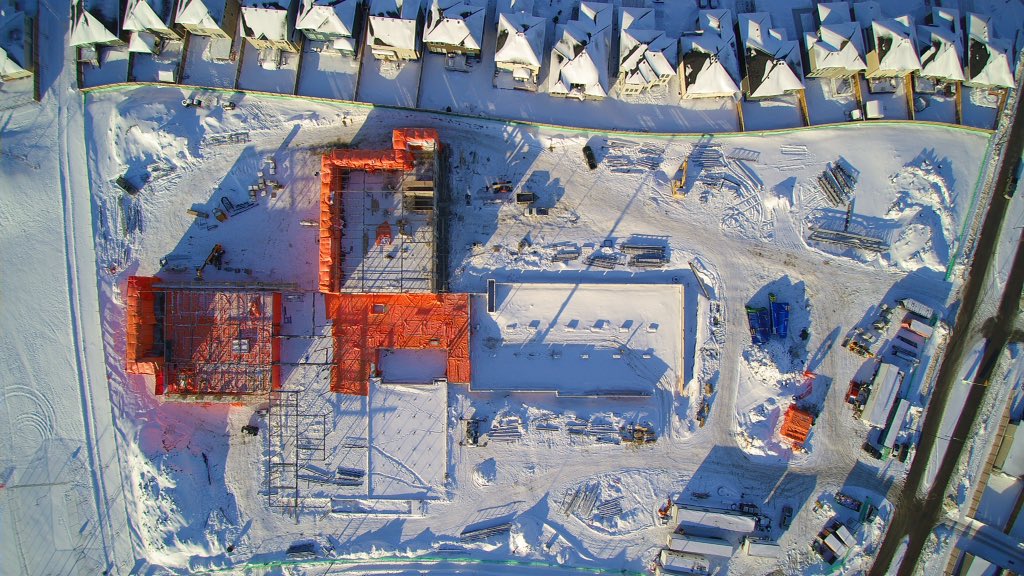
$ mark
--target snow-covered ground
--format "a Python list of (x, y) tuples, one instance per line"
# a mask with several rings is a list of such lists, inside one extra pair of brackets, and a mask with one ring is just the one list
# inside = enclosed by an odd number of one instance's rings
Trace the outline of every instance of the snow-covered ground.
[[(833, 517), (847, 523), (857, 540), (839, 572), (866, 570), (893, 508), (886, 498), (906, 468), (872, 459), (859, 448), (869, 432), (842, 400), (846, 386), (865, 361), (835, 345), (851, 326), (871, 317), (879, 304), (910, 296), (945, 312), (959, 285), (942, 280), (970, 206), (988, 139), (984, 133), (935, 126), (855, 124), (766, 135), (675, 136), (586, 133), (419, 112), (158, 87), (128, 88), (75, 95), (73, 53), (62, 43), (67, 3), (44, 0), (44, 102), (0, 110), (0, 170), (5, 176), (0, 247), (4, 368), (0, 425), (0, 550), (18, 573), (180, 572), (279, 560), (291, 542), (314, 540), (323, 554), (371, 561), (397, 555), (511, 563), (462, 565), (463, 573), (564, 573), (572, 568), (637, 572), (647, 569), (672, 527), (659, 525), (655, 510), (671, 497), (724, 508), (753, 503), (765, 519), (757, 535), (779, 542), (784, 554), (778, 562), (738, 555), (714, 565), (724, 573), (832, 571), (808, 546)], [(124, 373), (124, 286), (129, 274), (187, 281), (214, 243), (224, 245), (231, 270), (208, 271), (207, 281), (293, 282), (304, 295), (287, 303), (288, 334), (302, 335), (282, 352), (294, 361), (325, 362), (330, 356), (322, 298), (316, 295), (316, 233), (299, 222), (317, 217), (319, 153), (335, 145), (386, 146), (393, 127), (436, 127), (452, 155), (452, 291), (483, 294), (489, 278), (507, 285), (559, 284), (584, 293), (606, 285), (659, 286), (651, 292), (673, 294), (673, 302), (589, 302), (576, 335), (606, 320), (605, 331), (633, 336), (662, 361), (671, 384), (648, 398), (569, 398), (532, 392), (482, 391), (454, 384), (374, 385), (368, 398), (343, 397), (327, 390), (327, 369), (311, 365), (285, 370), (285, 383), (301, 400), (300, 421), (323, 433), (323, 449), (306, 470), (356, 469), (368, 475), (360, 487), (301, 480), (302, 507), (284, 511), (270, 507), (267, 423), (252, 406), (207, 406), (158, 401), (146, 379)], [(858, 173), (852, 228), (888, 243), (877, 254), (809, 240), (810, 228), (831, 225), (845, 216), (817, 190), (816, 175), (838, 159)], [(534, 120), (616, 111), (593, 122), (661, 130), (693, 127), (691, 116), (666, 118), (610, 101), (611, 105), (562, 101)], [(821, 410), (804, 451), (794, 452), (777, 441), (776, 420), (804, 389), (803, 369), (816, 372), (811, 398)], [(285, 191), (220, 224), (188, 216), (186, 208), (208, 209), (224, 197), (242, 201), (269, 155)], [(792, 305), (790, 334), (761, 348), (751, 344), (743, 306), (763, 302), (771, 292)], [(360, 98), (413, 106), (421, 85), (419, 64), (405, 65), (397, 82), (372, 73), (363, 62)], [(699, 163), (690, 161), (684, 198), (673, 198), (670, 179), (697, 145), (720, 152), (732, 185), (711, 186)], [(234, 86), (235, 65), (206, 62), (194, 37), (185, 73), (212, 86)], [(632, 266), (621, 249), (623, 242), (665, 245), (666, 261), (657, 269)], [(488, 187), (498, 179), (535, 193), (546, 215), (530, 213)], [(565, 324), (547, 302), (497, 323), (499, 332), (537, 320)], [(865, 523), (834, 499), (838, 490), (879, 506), (877, 518)], [(617, 430), (635, 424), (654, 427), (658, 441), (637, 447), (622, 442)], [(107, 83), (123, 69), (117, 57), (87, 75), (87, 83)], [(467, 446), (464, 431), (466, 418), (481, 418), (486, 446)], [(508, 531), (473, 543), (460, 537), (465, 531), (508, 523)], [(421, 371), (384, 371), (399, 380), (425, 380), (434, 374), (426, 357)], [(142, 187), (138, 197), (125, 196), (112, 182), (122, 174)], [(713, 127), (736, 110), (717, 103), (704, 119)], [(592, 253), (617, 257), (611, 271), (587, 264)], [(600, 166), (589, 171), (580, 149), (590, 143)], [(796, 511), (789, 529), (778, 524), (784, 505)], [(204, 107), (181, 107), (182, 97), (202, 95)], [(238, 432), (247, 423), (261, 429), (256, 438)], [(581, 494), (597, 503), (597, 513), (579, 504)], [(577, 251), (575, 261), (551, 257)]]

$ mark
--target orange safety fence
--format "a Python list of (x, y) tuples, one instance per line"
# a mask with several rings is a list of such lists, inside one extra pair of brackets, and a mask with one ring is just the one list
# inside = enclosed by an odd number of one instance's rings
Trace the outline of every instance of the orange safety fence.
[(447, 379), (452, 382), (469, 383), (471, 375), (469, 348), (469, 296), (465, 294), (328, 294), (326, 298), (327, 316), (333, 320), (334, 354), (331, 389), (336, 392), (357, 395), (368, 395), (368, 382), (371, 377), (379, 375), (379, 349), (443, 349), (447, 351)]
[(791, 404), (785, 414), (783, 422), (780, 432), (780, 435), (794, 442), (798, 445), (802, 445), (806, 440), (814, 423), (814, 416), (808, 412), (797, 408), (795, 404)]
[(437, 130), (428, 128), (403, 128), (393, 130), (393, 148), (396, 150), (407, 150), (411, 147), (430, 149), (439, 149), (441, 146), (439, 136)]
[(154, 285), (161, 280), (156, 277), (133, 276), (128, 279), (126, 313), (126, 371), (131, 374), (158, 374), (163, 358), (155, 348), (157, 331), (156, 308), (156, 291)]

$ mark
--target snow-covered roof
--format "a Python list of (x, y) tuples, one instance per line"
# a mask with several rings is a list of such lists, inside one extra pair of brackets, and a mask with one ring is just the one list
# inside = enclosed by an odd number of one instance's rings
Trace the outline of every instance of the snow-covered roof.
[(920, 75), (930, 78), (938, 78), (954, 81), (965, 81), (961, 59), (962, 46), (960, 38), (959, 13), (954, 10), (934, 8), (932, 15), (932, 25), (917, 27), (917, 40), (919, 44), (921, 68)]
[(589, 24), (573, 21), (560, 27), (561, 34), (553, 50), (553, 67), (549, 92), (557, 94), (568, 94), (580, 89), (584, 95), (602, 97), (606, 96), (608, 57), (607, 50), (610, 31), (606, 28), (593, 33), (587, 31), (593, 27), (594, 20)]
[(682, 39), (682, 69), (686, 95), (707, 95), (736, 94), (740, 92), (737, 82), (739, 77), (738, 64), (733, 47), (718, 35), (710, 33), (685, 35)]
[(533, 0), (498, 0), (496, 12), (510, 14), (519, 12), (523, 12), (529, 14), (533, 14), (534, 2)]
[(866, 1), (855, 2), (853, 6), (855, 21), (863, 28), (870, 28), (875, 20), (883, 19), (883, 16), (880, 5), (874, 0), (864, 0)]
[(154, 34), (144, 31), (131, 32), (128, 44), (128, 48), (129, 52), (156, 54), (159, 40)]
[(486, 10), (477, 0), (433, 0), (425, 25), (423, 35), (424, 42), (456, 46), (479, 50), (482, 46), (484, 21)]
[(583, 1), (580, 6), (577, 19), (573, 21), (578, 27), (586, 32), (593, 34), (610, 29), (612, 22), (612, 5), (608, 3), (601, 3), (597, 2)]
[(748, 96), (752, 98), (764, 98), (776, 96), (804, 88), (799, 72), (801, 66), (799, 52), (796, 42), (787, 40), (783, 30), (771, 28), (771, 19), (767, 13), (750, 13), (739, 15), (740, 31), (744, 44)]
[(678, 45), (677, 41), (660, 31), (634, 28), (628, 28), (621, 31), (619, 70), (625, 77), (626, 84), (642, 86), (655, 82), (661, 77), (675, 73)]
[(623, 31), (630, 28), (652, 30), (656, 28), (655, 13), (653, 9), (649, 8), (627, 7), (621, 8), (620, 26)]
[(706, 34), (711, 33), (715, 34), (724, 40), (735, 50), (735, 38), (732, 12), (727, 9), (714, 9), (712, 10), (701, 10), (698, 15), (698, 21), (700, 29)]
[(992, 28), (989, 17), (969, 12), (967, 19), (967, 63), (965, 73), (967, 83), (985, 86), (1010, 88), (1015, 84), (1008, 55), (1010, 51), (1010, 43), (1004, 40), (993, 38), (991, 34)]
[(127, 31), (142, 31), (156, 29), (168, 29), (172, 21), (172, 0), (128, 0), (123, 21), (122, 28)]
[(852, 71), (862, 71), (866, 69), (866, 64), (864, 58), (864, 47), (861, 29), (854, 23), (848, 21), (843, 23), (829, 24), (824, 24), (820, 27), (817, 35), (811, 34), (806, 35), (806, 43), (809, 53), (813, 54), (813, 62), (817, 69), (838, 68)]
[(370, 15), (385, 18), (411, 20), (416, 21), (422, 4), (421, 0), (371, 0), (370, 9)]
[(119, 41), (119, 38), (94, 16), (85, 9), (81, 1), (73, 5), (71, 32), (69, 43), (72, 46), (84, 46)]
[(495, 61), (501, 63), (539, 68), (541, 64), (541, 54), (544, 48), (544, 41), (546, 20), (523, 12), (516, 13), (500, 13), (498, 19), (498, 34), (496, 42)]
[(25, 70), (25, 68), (13, 60), (4, 48), (0, 47), (0, 77), (6, 77), (10, 75), (19, 74)]
[(275, 0), (243, 0), (241, 11), (244, 34), (246, 37), (276, 41), (286, 41), (291, 40), (289, 32), (289, 21), (288, 6)]
[(879, 61), (879, 69), (909, 73), (915, 71), (921, 70), (921, 64), (915, 47), (913, 23), (909, 15), (905, 15), (897, 18), (877, 20), (872, 23), (872, 34)]
[(309, 30), (327, 34), (353, 37), (355, 18), (359, 0), (303, 0), (296, 22), (296, 29), (303, 30)]
[(843, 1), (837, 2), (825, 2), (817, 5), (818, 16), (819, 22), (822, 26), (836, 24), (851, 22), (851, 15), (849, 3)]
[(220, 28), (225, 12), (226, 0), (180, 0), (175, 18), (175, 22), (180, 24), (196, 26), (207, 29)]

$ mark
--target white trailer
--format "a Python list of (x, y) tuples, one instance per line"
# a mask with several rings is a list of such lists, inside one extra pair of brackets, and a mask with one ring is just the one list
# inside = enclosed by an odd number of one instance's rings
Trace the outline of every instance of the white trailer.
[(747, 533), (753, 532), (756, 528), (756, 518), (738, 511), (719, 509), (713, 509), (676, 503), (673, 507), (673, 519), (678, 524), (683, 524), (706, 527), (712, 527), (732, 532)]
[(696, 575), (705, 576), (710, 573), (710, 565), (708, 560), (703, 556), (696, 554), (663, 549), (660, 554), (659, 559), (659, 565), (656, 571), (657, 574), (672, 575)]
[(882, 442), (882, 446), (891, 450), (894, 446), (899, 433), (902, 427), (902, 425), (911, 404), (905, 399), (900, 399), (897, 408), (895, 415), (890, 425), (885, 434)]
[(733, 547), (727, 540), (716, 538), (684, 535), (675, 533), (669, 535), (667, 539), (667, 546), (670, 550), (680, 552), (686, 552), (708, 556), (725, 557), (731, 557), (735, 551)]
[(888, 418), (899, 391), (903, 376), (902, 372), (894, 365), (886, 363), (881, 363), (872, 383), (870, 394), (861, 416), (863, 421), (876, 428), (885, 428)]
[(909, 312), (917, 315), (927, 320), (931, 320), (934, 315), (934, 310), (931, 308), (913, 299), (906, 298), (904, 299), (898, 300), (898, 303)]
[(778, 544), (762, 540), (746, 537), (748, 538), (744, 538), (743, 549), (749, 556), (764, 558), (777, 559), (781, 558), (781, 548)]
[(910, 320), (903, 323), (903, 327), (917, 334), (926, 339), (929, 339), (935, 330), (929, 325), (915, 319), (908, 319)]

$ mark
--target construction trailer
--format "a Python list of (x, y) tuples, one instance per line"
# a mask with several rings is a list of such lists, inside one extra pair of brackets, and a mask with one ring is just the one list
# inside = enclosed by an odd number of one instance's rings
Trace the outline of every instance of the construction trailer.
[(911, 331), (926, 339), (930, 339), (935, 330), (929, 325), (916, 319), (909, 318), (902, 323), (903, 328)]
[(672, 551), (679, 552), (685, 552), (707, 556), (722, 557), (731, 557), (734, 552), (734, 548), (727, 540), (719, 538), (685, 535), (687, 534), (672, 533), (667, 537), (667, 548)]
[(907, 310), (907, 311), (916, 315), (925, 320), (930, 322), (934, 315), (934, 310), (916, 300), (908, 298), (897, 300), (897, 303)]
[(897, 405), (895, 415), (882, 437), (882, 447), (890, 451), (894, 448), (897, 439), (904, 420), (910, 408), (910, 403), (904, 399), (900, 399)]
[(882, 362), (879, 367), (872, 382), (870, 394), (865, 404), (861, 417), (863, 421), (875, 428), (882, 429), (886, 427), (893, 406), (897, 398), (904, 374), (894, 365)]
[(208, 402), (241, 402), (266, 399), (268, 391), (280, 388), (280, 341), (282, 312), (281, 293), (267, 287), (241, 283), (211, 286), (196, 284), (166, 284), (157, 277), (132, 277), (128, 279), (127, 299), (126, 369), (128, 373), (154, 375), (155, 381), (154, 394), (167, 398)]
[(756, 516), (735, 510), (712, 508), (676, 502), (673, 506), (673, 521), (677, 524), (715, 528), (732, 532), (745, 533), (753, 532), (756, 528), (757, 522)]
[(658, 564), (655, 571), (656, 575), (664, 575), (668, 576), (683, 575), (692, 575), (705, 576), (710, 574), (710, 564), (706, 557), (700, 555), (686, 552), (679, 552), (667, 549), (662, 549), (658, 558)]
[(776, 543), (771, 542), (757, 538), (745, 537), (742, 544), (742, 549), (747, 555), (761, 558), (778, 559), (782, 557), (781, 547)]

